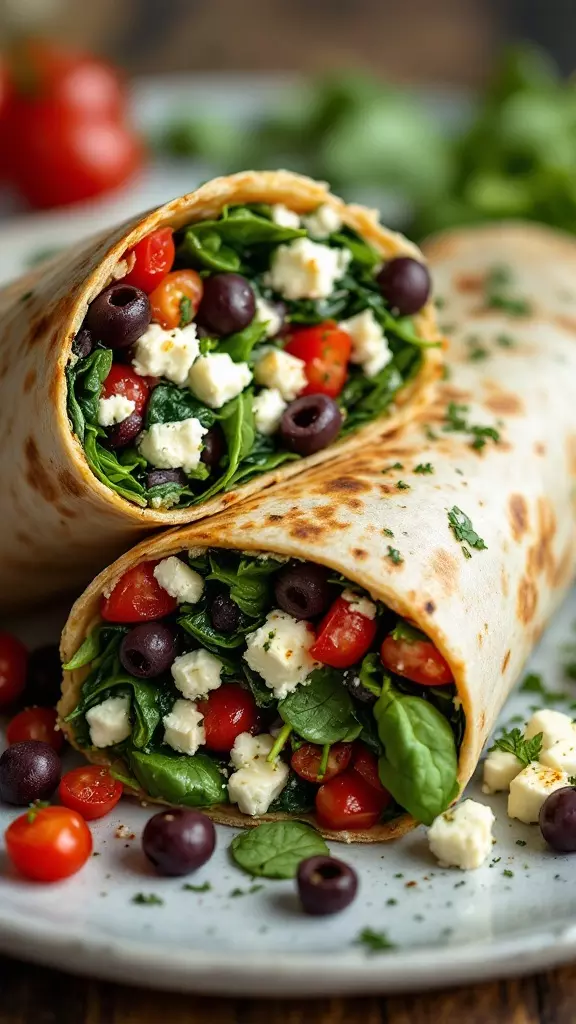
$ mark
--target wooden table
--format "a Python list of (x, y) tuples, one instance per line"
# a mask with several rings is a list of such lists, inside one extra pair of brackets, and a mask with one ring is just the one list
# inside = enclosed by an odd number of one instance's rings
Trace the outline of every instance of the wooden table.
[(225, 1000), (153, 992), (86, 980), (0, 957), (0, 1024), (573, 1024), (576, 1020), (576, 965), (532, 977), (422, 995), (385, 998), (280, 1001), (235, 999)]

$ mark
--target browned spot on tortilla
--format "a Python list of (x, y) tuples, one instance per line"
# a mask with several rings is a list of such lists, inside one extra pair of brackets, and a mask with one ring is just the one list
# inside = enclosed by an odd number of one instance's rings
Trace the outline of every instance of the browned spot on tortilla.
[(436, 604), (432, 601), (430, 600), (425, 603), (424, 608), (425, 612), (430, 615), (434, 613), (436, 609)]
[(555, 317), (556, 323), (570, 331), (576, 332), (576, 318), (564, 314), (560, 314)]
[(322, 527), (311, 524), (305, 525), (294, 525), (292, 529), (290, 529), (290, 536), (301, 539), (310, 539), (319, 538), (323, 535), (324, 531)]
[(446, 550), (438, 547), (433, 553), (430, 562), (430, 566), (433, 576), (439, 583), (443, 591), (447, 596), (455, 593), (457, 589), (458, 578), (459, 574), (459, 565), (455, 557)]
[(482, 647), (484, 638), (482, 632), (477, 633), (477, 640), (479, 647)]
[(83, 494), (83, 490), (72, 473), (69, 470), (65, 469), (58, 473), (58, 479), (64, 492), (65, 492), (74, 496), (80, 496)]
[(486, 721), (486, 715), (484, 711), (482, 711), (479, 718), (479, 728), (481, 732), (484, 728)]
[(477, 293), (482, 291), (484, 287), (484, 274), (460, 273), (453, 278), (453, 285), (456, 291), (463, 293)]
[(363, 560), (368, 557), (368, 553), (365, 549), (359, 548), (354, 548), (351, 553), (359, 560)]
[(25, 476), (30, 487), (38, 492), (45, 500), (51, 504), (56, 502), (58, 496), (58, 492), (52, 478), (42, 462), (35, 441), (30, 435), (26, 440), (24, 446), (25, 468)]
[(49, 310), (42, 315), (38, 319), (34, 318), (30, 323), (28, 337), (28, 343), (29, 347), (32, 347), (40, 341), (49, 328), (51, 320), (51, 314)]
[(534, 579), (537, 575), (544, 574), (551, 586), (555, 573), (555, 562), (553, 544), (557, 528), (554, 510), (550, 500), (544, 497), (539, 497), (537, 504), (537, 514), (536, 543), (528, 549), (526, 570), (529, 578)]
[(503, 659), (501, 669), (501, 674), (505, 674), (507, 668), (510, 660), (511, 655), (511, 651), (509, 648)]
[(519, 584), (517, 595), (517, 613), (518, 617), (523, 624), (528, 624), (533, 618), (535, 613), (538, 600), (538, 592), (534, 583), (526, 577), (522, 577)]
[(370, 490), (369, 485), (355, 477), (347, 476), (340, 476), (328, 481), (324, 481), (321, 490), (327, 493), (361, 493)]
[(283, 516), (279, 514), (274, 514), (272, 513), (267, 516), (268, 521), (271, 522), (278, 522), (282, 521), (283, 517)]
[(35, 369), (31, 368), (27, 373), (25, 377), (23, 387), (24, 393), (28, 393), (33, 387), (36, 381), (36, 377), (37, 377)]
[(535, 442), (533, 447), (536, 455), (542, 456), (546, 455), (546, 445), (541, 442)]
[(379, 487), (380, 491), (386, 496), (388, 496), (393, 493), (398, 493), (396, 487), (388, 484), (380, 484)]
[(508, 576), (503, 565), (501, 568), (501, 587), (502, 593), (504, 597), (508, 597), (509, 591), (509, 583)]
[(528, 507), (525, 497), (519, 494), (511, 494), (508, 505), (509, 517), (513, 538), (519, 542), (528, 529), (529, 521)]
[(61, 515), (67, 519), (75, 519), (77, 516), (77, 512), (73, 509), (69, 509), (61, 504), (56, 506)]
[(485, 402), (487, 408), (496, 414), (521, 415), (524, 411), (524, 407), (519, 397), (511, 392), (501, 391), (490, 396)]
[[(473, 397), (469, 391), (457, 387), (448, 383), (444, 383), (439, 386), (441, 400), (445, 402), (466, 402)], [(443, 419), (445, 410), (442, 410), (442, 417)]]

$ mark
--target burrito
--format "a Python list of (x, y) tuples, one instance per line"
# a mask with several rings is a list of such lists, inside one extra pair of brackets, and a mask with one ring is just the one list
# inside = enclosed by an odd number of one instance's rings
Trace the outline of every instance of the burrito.
[(356, 450), (206, 521), (145, 541), (99, 575), (74, 606), (62, 637), (64, 680), (59, 712), (62, 728), (89, 760), (110, 765), (131, 793), (167, 804), (201, 806), (218, 822), (242, 826), (289, 815), (307, 818), (329, 838), (370, 843), (400, 836), (417, 822), (429, 823), (453, 801), (470, 778), (498, 714), (538, 638), (569, 585), (576, 565), (575, 506), (576, 446), (576, 244), (542, 227), (516, 224), (455, 231), (431, 241), (427, 249), (450, 342), (448, 376), (425, 417), (390, 436)]
[[(71, 249), (1, 291), (3, 430), (0, 437), (0, 465), (4, 466), (0, 606), (9, 607), (82, 585), (146, 531), (196, 520), (396, 427), (426, 404), (428, 387), (439, 373), (442, 356), (429, 289), (429, 277), (420, 252), (404, 238), (381, 227), (374, 212), (341, 202), (321, 184), (285, 171), (244, 173), (211, 181), (190, 194)], [(12, 472), (16, 460), (23, 460), (20, 473)], [(33, 569), (34, 586), (25, 581)]]

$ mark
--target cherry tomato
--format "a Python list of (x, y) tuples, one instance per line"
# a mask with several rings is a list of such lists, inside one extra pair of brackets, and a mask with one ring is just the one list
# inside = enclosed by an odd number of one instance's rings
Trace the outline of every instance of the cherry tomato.
[(363, 743), (355, 742), (352, 758), (352, 765), (353, 771), (357, 773), (376, 790), (383, 796), (386, 795), (389, 799), (389, 795), (380, 781), (378, 770), (378, 757), (368, 749)]
[(27, 708), (16, 715), (9, 723), (6, 732), (6, 738), (9, 745), (28, 740), (36, 740), (48, 743), (57, 753), (61, 750), (64, 743), (64, 736), (61, 730), (56, 730), (57, 714), (54, 709), (42, 707)]
[(68, 48), (45, 39), (25, 37), (7, 51), (6, 60), (7, 73), (12, 86), (14, 102), (19, 104), (18, 113), (24, 117), (42, 101), (57, 103), (62, 114), (85, 118), (105, 118), (120, 119), (126, 111), (126, 95), (120, 75), (112, 66), (88, 53)]
[(320, 787), (316, 796), (316, 812), (320, 825), (325, 828), (334, 830), (369, 829), (375, 825), (388, 801), (381, 795), (359, 774), (354, 771), (349, 770), (332, 779)]
[(388, 670), (421, 685), (440, 686), (453, 683), (453, 676), (449, 666), (444, 658), (431, 641), (427, 640), (420, 640), (396, 639), (390, 634), (384, 640), (381, 649), (381, 658), (384, 665)]
[(350, 744), (338, 743), (332, 746), (329, 753), (327, 766), (322, 778), (317, 777), (322, 759), (322, 747), (307, 742), (292, 754), (291, 761), (291, 766), (298, 775), (310, 782), (317, 783), (327, 781), (339, 774), (346, 769), (350, 761), (352, 753), (352, 748)]
[(319, 325), (300, 329), (293, 332), (285, 348), (288, 353), (305, 361), (305, 371), (309, 384), (301, 393), (302, 395), (323, 393), (333, 398), (340, 394), (346, 380), (348, 364), (351, 350), (351, 339), (349, 334), (337, 326), (334, 321), (327, 321)]
[(210, 750), (220, 753), (229, 753), (237, 736), (244, 732), (250, 732), (258, 725), (259, 717), (258, 709), (251, 693), (235, 683), (228, 683), (211, 692), (206, 700), (198, 704), (198, 709), (204, 716), (202, 724), (205, 731), (206, 745)]
[(7, 632), (0, 631), (0, 708), (4, 708), (14, 702), (20, 695), (24, 689), (26, 680), (28, 653), (23, 644), (14, 636)]
[(106, 768), (96, 765), (85, 765), (77, 768), (65, 774), (61, 780), (58, 793), (61, 803), (80, 814), (85, 820), (94, 820), (102, 817), (109, 813), (116, 805), (122, 796), (123, 788), (122, 783), (114, 779)]
[(27, 878), (48, 882), (64, 879), (77, 872), (85, 863), (92, 851), (92, 836), (83, 818), (76, 812), (65, 807), (52, 806), (43, 808), (32, 808), (12, 822), (5, 833), (6, 850), (15, 867)]
[(177, 608), (177, 601), (163, 589), (154, 577), (154, 569), (158, 561), (142, 562), (127, 571), (118, 582), (109, 597), (102, 597), (101, 616), (107, 621), (125, 623), (151, 621), (171, 614)]
[(165, 227), (153, 231), (125, 253), (124, 258), (130, 260), (133, 256), (135, 260), (133, 268), (122, 281), (132, 285), (148, 293), (153, 291), (171, 269), (175, 258), (175, 249), (172, 228)]
[(316, 642), (310, 649), (311, 656), (316, 660), (336, 668), (348, 668), (364, 655), (372, 643), (376, 634), (376, 619), (371, 619), (352, 610), (350, 603), (340, 596), (332, 606), (319, 624)]
[(146, 379), (136, 373), (130, 366), (114, 363), (111, 367), (110, 371), (103, 384), (102, 397), (107, 398), (117, 394), (123, 396), (135, 403), (135, 412), (143, 415), (148, 401), (150, 389)]
[(183, 300), (189, 299), (190, 303), (190, 318), (194, 317), (198, 309), (203, 293), (203, 283), (198, 273), (193, 270), (187, 269), (174, 271), (166, 275), (162, 281), (149, 296), (152, 312), (152, 319), (166, 329), (173, 329), (185, 323), (187, 319), (183, 305)]

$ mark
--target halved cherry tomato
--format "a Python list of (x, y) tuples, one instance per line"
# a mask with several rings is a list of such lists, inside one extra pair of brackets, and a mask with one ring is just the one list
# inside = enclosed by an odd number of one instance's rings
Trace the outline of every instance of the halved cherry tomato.
[(352, 748), (351, 744), (338, 743), (332, 746), (329, 753), (327, 766), (322, 778), (317, 778), (322, 758), (322, 747), (307, 742), (292, 754), (291, 761), (291, 767), (301, 777), (313, 783), (321, 783), (335, 777), (347, 768), (352, 755)]
[(148, 293), (152, 292), (171, 269), (175, 259), (175, 249), (172, 228), (165, 227), (153, 231), (125, 253), (124, 258), (130, 260), (135, 259), (134, 265), (128, 274), (122, 279), (123, 283), (130, 284)]
[(316, 796), (316, 812), (320, 826), (334, 830), (369, 829), (376, 824), (388, 800), (377, 792), (362, 776), (351, 769), (332, 779), (320, 787)]
[(103, 383), (102, 392), (102, 397), (106, 398), (116, 395), (120, 395), (127, 398), (135, 403), (135, 412), (143, 415), (149, 396), (150, 389), (146, 379), (136, 373), (130, 366), (114, 363), (111, 367), (110, 371)]
[(206, 745), (210, 750), (220, 753), (229, 753), (233, 746), (237, 736), (244, 732), (250, 732), (258, 726), (259, 718), (258, 709), (251, 693), (235, 683), (228, 683), (211, 692), (206, 701), (198, 702), (198, 709), (204, 716), (202, 724), (204, 728)]
[(6, 738), (9, 745), (28, 740), (37, 740), (47, 743), (57, 752), (61, 751), (64, 741), (64, 736), (61, 730), (56, 730), (57, 714), (54, 709), (42, 707), (27, 708), (16, 715), (9, 723), (6, 732)]
[(384, 640), (381, 649), (381, 658), (384, 666), (393, 672), (421, 685), (440, 686), (449, 684), (453, 682), (453, 676), (449, 666), (442, 655), (430, 640), (419, 640), (397, 639), (390, 634)]
[(92, 850), (92, 835), (83, 818), (76, 812), (65, 807), (52, 806), (39, 808), (33, 807), (12, 822), (5, 833), (6, 848), (8, 855), (16, 867), (25, 877), (39, 881), (52, 882), (68, 877), (76, 872), (84, 865)]
[(352, 765), (353, 771), (357, 772), (368, 783), (383, 796), (390, 798), (388, 792), (383, 786), (380, 780), (378, 770), (378, 757), (363, 744), (358, 742), (354, 744), (352, 760)]
[(0, 709), (13, 703), (20, 695), (24, 689), (26, 680), (28, 653), (24, 645), (11, 633), (0, 631)]
[(114, 779), (106, 768), (96, 765), (87, 765), (74, 769), (63, 776), (60, 783), (58, 793), (61, 803), (80, 814), (87, 821), (98, 819), (109, 813), (116, 805), (122, 796), (123, 788), (122, 783)]
[(336, 668), (348, 668), (364, 655), (372, 643), (376, 634), (376, 619), (369, 619), (368, 617), (351, 610), (351, 604), (340, 596), (335, 602), (319, 624), (316, 642), (310, 649), (311, 656), (316, 660)]
[[(185, 326), (187, 320), (194, 317), (198, 309), (203, 293), (203, 283), (198, 273), (192, 269), (174, 271), (166, 275), (162, 281), (152, 292), (149, 297), (152, 311), (152, 319), (166, 329), (173, 329), (181, 325)], [(189, 317), (186, 316), (185, 304), (184, 300), (190, 300), (190, 310)]]
[(316, 326), (303, 328), (292, 332), (285, 348), (286, 352), (305, 361), (305, 371), (309, 384), (301, 393), (303, 395), (321, 393), (335, 398), (342, 391), (346, 378), (351, 349), (351, 339), (349, 334), (343, 330), (333, 321), (326, 321)]
[(154, 576), (154, 569), (158, 561), (141, 562), (127, 571), (118, 582), (109, 596), (102, 599), (101, 612), (102, 618), (107, 621), (125, 623), (151, 621), (168, 615), (176, 609), (178, 603), (160, 585)]

